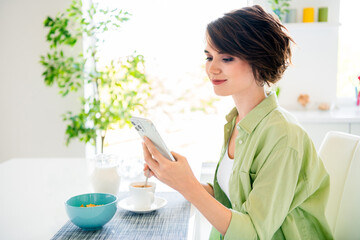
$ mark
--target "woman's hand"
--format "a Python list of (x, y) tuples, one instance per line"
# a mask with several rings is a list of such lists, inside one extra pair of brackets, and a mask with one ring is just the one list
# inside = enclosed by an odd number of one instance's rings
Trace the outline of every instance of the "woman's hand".
[[(153, 144), (148, 138), (144, 137), (143, 149), (145, 161), (144, 174), (150, 176), (148, 177), (154, 176), (162, 182), (173, 188), (181, 193), (185, 193), (193, 185), (198, 182), (193, 173), (185, 157), (172, 151), (171, 153), (176, 160), (176, 163), (164, 157), (156, 148)], [(148, 174), (147, 172), (148, 168), (150, 170)]]
[(149, 178), (150, 178), (155, 175), (154, 174), (150, 169), (149, 166), (145, 163), (144, 162), (144, 167), (143, 172), (144, 170), (144, 176), (148, 177)]
[(231, 220), (232, 215), (231, 211), (221, 204), (212, 196), (213, 190), (211, 186), (204, 186), (199, 183), (195, 177), (185, 157), (173, 152), (171, 152), (176, 160), (176, 162), (171, 161), (163, 156), (155, 147), (148, 138), (144, 137), (143, 150), (146, 163), (144, 170), (146, 175), (150, 168), (149, 174), (156, 177), (161, 181), (179, 192), (199, 210), (207, 219), (221, 234), (225, 235)]

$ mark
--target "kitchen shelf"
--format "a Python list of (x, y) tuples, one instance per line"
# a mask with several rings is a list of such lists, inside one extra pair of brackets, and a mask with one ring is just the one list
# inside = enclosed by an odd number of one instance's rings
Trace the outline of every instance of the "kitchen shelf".
[(336, 28), (340, 26), (342, 24), (338, 23), (320, 22), (314, 22), (312, 23), (284, 23), (284, 26), (287, 28), (295, 29), (293, 28), (300, 29), (308, 29), (325, 28)]

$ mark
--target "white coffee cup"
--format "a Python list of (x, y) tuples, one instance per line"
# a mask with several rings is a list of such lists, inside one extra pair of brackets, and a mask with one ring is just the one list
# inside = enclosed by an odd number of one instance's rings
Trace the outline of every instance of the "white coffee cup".
[(152, 204), (154, 203), (154, 196), (156, 185), (156, 184), (152, 182), (148, 182), (146, 187), (144, 187), (145, 183), (146, 182), (134, 182), (129, 185), (130, 195), (132, 199), (132, 204), (134, 205), (134, 209), (139, 210), (143, 210), (150, 209)]

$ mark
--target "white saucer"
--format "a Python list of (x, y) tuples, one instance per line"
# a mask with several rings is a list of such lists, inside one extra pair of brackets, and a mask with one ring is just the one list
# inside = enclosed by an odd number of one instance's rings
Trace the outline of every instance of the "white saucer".
[(163, 207), (167, 204), (167, 200), (164, 198), (159, 197), (155, 196), (154, 202), (149, 209), (135, 209), (133, 204), (132, 203), (132, 198), (130, 197), (125, 198), (118, 202), (118, 206), (123, 209), (133, 212), (138, 213), (146, 213), (154, 211), (159, 209)]

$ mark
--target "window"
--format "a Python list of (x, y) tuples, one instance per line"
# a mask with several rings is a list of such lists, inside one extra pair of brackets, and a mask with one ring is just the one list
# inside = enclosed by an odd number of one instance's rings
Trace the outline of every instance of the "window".
[(340, 1), (340, 18), (339, 41), (338, 69), (338, 80), (337, 93), (338, 97), (350, 97), (355, 99), (355, 86), (360, 87), (359, 81), (357, 77), (360, 76), (360, 47), (359, 43), (360, 39), (360, 33), (359, 28), (360, 20), (358, 12), (360, 8), (360, 1), (353, 0), (351, 1)]
[[(153, 120), (169, 148), (191, 158), (201, 161), (217, 161), (223, 137), (222, 126), (225, 121), (224, 117), (233, 105), (231, 98), (222, 98), (219, 102), (215, 102), (216, 110), (216, 114), (206, 114), (188, 111), (190, 105), (198, 106), (199, 101), (216, 97), (213, 93), (211, 85), (207, 83), (204, 68), (205, 58), (203, 51), (205, 44), (204, 34), (207, 23), (219, 17), (226, 12), (243, 7), (248, 4), (246, 0), (229, 0), (221, 2), (213, 0), (184, 1), (148, 0), (127, 0), (121, 1), (107, 0), (98, 2), (102, 7), (117, 8), (122, 9), (132, 14), (129, 21), (124, 23), (120, 32), (114, 32), (103, 36), (105, 42), (100, 51), (100, 57), (105, 61), (128, 55), (134, 52), (144, 55), (146, 63), (146, 72), (150, 79), (156, 79), (157, 83), (161, 83), (161, 88), (154, 88), (155, 97), (165, 103), (176, 95), (181, 95), (190, 91), (195, 94), (185, 102), (176, 102), (170, 106), (166, 105), (152, 109), (149, 113), (149, 117)], [(356, 43), (360, 40), (360, 33), (356, 30), (359, 24), (359, 19), (355, 11), (360, 8), (360, 1), (341, 1), (340, 16), (341, 24), (339, 38), (338, 80), (337, 97), (354, 97), (354, 87), (358, 82), (357, 78), (360, 74), (360, 45)], [(117, 129), (108, 133), (105, 147), (107, 152), (114, 152), (120, 155), (131, 156), (137, 155), (141, 157), (142, 151), (139, 137), (134, 129)]]
[[(205, 61), (205, 56), (203, 52), (205, 45), (205, 30), (207, 23), (219, 17), (224, 13), (245, 6), (247, 1), (229, 0), (221, 2), (212, 0), (189, 1), (143, 0), (126, 0), (122, 1), (109, 0), (97, 2), (101, 7), (118, 8), (128, 12), (132, 15), (129, 21), (124, 23), (120, 32), (113, 32), (101, 37), (106, 41), (99, 51), (100, 58), (106, 61), (131, 54), (135, 51), (145, 56), (146, 72), (150, 80), (156, 80), (157, 85), (152, 92), (159, 101), (165, 103), (186, 94), (186, 101), (174, 102), (171, 106), (167, 104), (151, 109), (149, 116), (154, 122), (169, 148), (186, 156), (190, 159), (195, 159), (201, 161), (217, 161), (221, 148), (223, 136), (222, 130), (225, 120), (224, 116), (232, 108), (231, 101), (228, 108), (224, 107), (215, 114), (205, 114), (198, 111), (192, 112), (190, 108), (199, 107), (199, 102), (216, 98), (211, 85), (207, 80), (204, 69)], [(142, 156), (141, 142), (139, 137), (134, 129), (117, 129), (107, 133), (105, 144), (105, 151), (116, 153), (122, 156)], [(225, 104), (232, 99), (224, 99)], [(211, 107), (208, 111), (214, 111)]]

